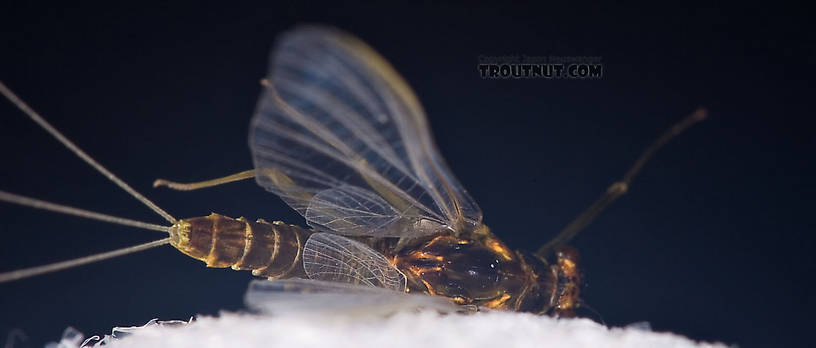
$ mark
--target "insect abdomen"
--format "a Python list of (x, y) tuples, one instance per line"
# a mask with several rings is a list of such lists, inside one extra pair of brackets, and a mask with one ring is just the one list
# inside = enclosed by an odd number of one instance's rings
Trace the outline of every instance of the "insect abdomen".
[(311, 231), (299, 227), (278, 222), (271, 223), (261, 220), (250, 222), (243, 218), (234, 219), (213, 213), (208, 216), (180, 220), (171, 230), (171, 245), (189, 256), (205, 262), (208, 267), (231, 267), (237, 270), (252, 270), (253, 275), (274, 278), (298, 276), (304, 273), (302, 266), (302, 248)]

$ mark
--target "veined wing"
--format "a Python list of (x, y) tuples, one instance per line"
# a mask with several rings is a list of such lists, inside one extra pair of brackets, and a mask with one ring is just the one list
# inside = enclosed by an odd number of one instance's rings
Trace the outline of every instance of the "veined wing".
[(283, 35), (273, 51), (267, 87), (262, 93), (250, 130), (250, 141), (258, 183), (281, 198), (306, 218), (311, 227), (345, 235), (365, 235), (383, 237), (413, 237), (480, 225), (481, 210), (451, 173), (434, 145), (422, 107), (410, 87), (386, 61), (364, 43), (352, 36), (333, 29), (314, 27), (302, 27)]
[(324, 233), (313, 233), (305, 244), (303, 250), (303, 264), (305, 272), (310, 279), (361, 285), (371, 287), (378, 287), (396, 291), (404, 291), (406, 287), (406, 277), (380, 253), (361, 243), (339, 235)]
[(248, 307), (266, 314), (279, 315), (308, 314), (333, 315), (353, 317), (368, 316), (385, 316), (404, 311), (414, 311), (420, 309), (434, 310), (444, 313), (466, 312), (473, 309), (455, 305), (446, 298), (421, 294), (408, 294), (396, 291), (359, 285), (304, 279), (256, 280), (251, 282), (245, 297), (245, 302)]

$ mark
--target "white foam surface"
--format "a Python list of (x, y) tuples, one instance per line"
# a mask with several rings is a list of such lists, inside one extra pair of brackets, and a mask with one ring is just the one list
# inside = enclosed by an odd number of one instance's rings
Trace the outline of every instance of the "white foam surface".
[[(443, 315), (436, 312), (405, 312), (386, 317), (361, 317), (306, 315), (286, 315), (276, 316), (224, 313), (217, 317), (202, 317), (188, 324), (170, 327), (153, 324), (134, 330), (124, 338), (109, 341), (107, 347), (194, 347), (198, 348), (219, 347), (373, 347), (406, 348), (429, 347), (452, 348), (491, 347), (630, 347), (727, 347), (723, 344), (699, 343), (673, 333), (659, 333), (633, 327), (621, 328), (609, 328), (587, 319), (559, 319), (522, 313), (506, 312), (487, 312), (470, 315), (455, 314)], [(74, 342), (62, 341), (65, 348), (79, 345), (75, 338)]]

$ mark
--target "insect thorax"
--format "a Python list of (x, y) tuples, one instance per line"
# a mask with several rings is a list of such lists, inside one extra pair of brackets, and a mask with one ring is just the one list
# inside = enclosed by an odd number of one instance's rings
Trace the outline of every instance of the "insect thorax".
[(410, 246), (403, 248), (395, 257), (396, 266), (407, 276), (409, 291), (448, 297), (460, 304), (472, 304), (482, 307), (544, 313), (557, 304), (558, 273), (556, 268), (523, 253), (513, 251), (491, 233), (487, 227), (483, 226), (472, 233), (444, 234), (421, 240)]

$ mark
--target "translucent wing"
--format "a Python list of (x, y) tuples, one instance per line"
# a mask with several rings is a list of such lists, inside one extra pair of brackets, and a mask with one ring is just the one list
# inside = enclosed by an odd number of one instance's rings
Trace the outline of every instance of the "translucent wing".
[(455, 305), (445, 298), (418, 294), (416, 295), (384, 289), (365, 286), (307, 279), (280, 279), (278, 280), (255, 280), (251, 282), (245, 297), (247, 307), (268, 314), (307, 314), (316, 313), (322, 315), (331, 314), (347, 316), (376, 315), (387, 315), (402, 311), (408, 311), (420, 309), (430, 309), (445, 313), (468, 311), (468, 308)]
[(303, 263), (306, 274), (310, 279), (361, 285), (372, 287), (379, 287), (397, 291), (404, 291), (406, 284), (406, 277), (381, 254), (361, 243), (341, 236), (327, 233), (316, 233), (311, 235), (303, 247)]
[(480, 225), (482, 212), (451, 173), (436, 149), (422, 108), (409, 86), (385, 60), (360, 40), (336, 30), (314, 27), (304, 27), (285, 34), (273, 50), (267, 88), (263, 91), (250, 130), (250, 141), (258, 183), (281, 198), (306, 218), (310, 226), (344, 235), (363, 235), (383, 237), (413, 237)]

